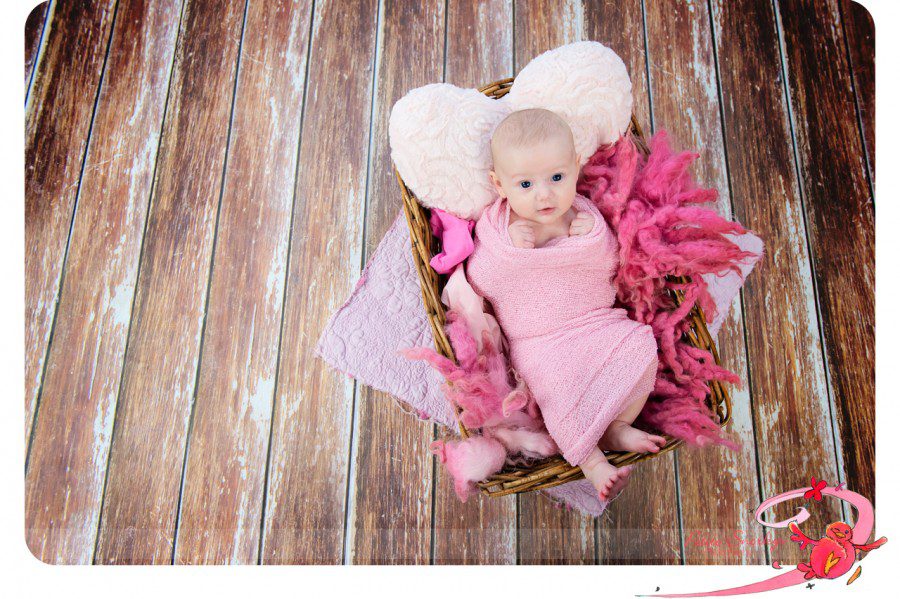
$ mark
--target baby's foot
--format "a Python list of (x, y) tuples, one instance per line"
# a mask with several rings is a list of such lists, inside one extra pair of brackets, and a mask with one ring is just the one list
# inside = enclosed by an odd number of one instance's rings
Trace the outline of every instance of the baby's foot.
[(587, 478), (595, 488), (601, 501), (608, 501), (614, 499), (626, 486), (632, 469), (631, 465), (621, 468), (617, 468), (608, 462), (601, 451), (599, 457), (593, 455), (581, 465), (582, 470)]
[(622, 468), (617, 468), (607, 462), (596, 467), (593, 472), (593, 478), (589, 477), (596, 490), (601, 501), (608, 501), (614, 499), (626, 487), (632, 468), (631, 466), (626, 466)]
[(629, 451), (643, 453), (657, 453), (666, 443), (664, 436), (653, 435), (635, 428), (620, 420), (614, 420), (604, 433), (599, 442), (599, 447), (604, 450), (617, 451)]

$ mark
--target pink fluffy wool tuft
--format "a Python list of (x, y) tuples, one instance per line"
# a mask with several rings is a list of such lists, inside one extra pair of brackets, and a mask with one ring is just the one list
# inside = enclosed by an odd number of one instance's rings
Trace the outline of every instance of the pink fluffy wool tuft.
[(475, 429), (505, 424), (514, 412), (522, 413), (531, 421), (542, 422), (537, 405), (523, 381), (517, 377), (515, 387), (509, 383), (511, 371), (508, 367), (506, 357), (495, 346), (487, 332), (483, 336), (483, 352), (479, 355), (475, 341), (469, 332), (465, 322), (454, 310), (446, 312), (447, 322), (445, 327), (459, 365), (428, 348), (420, 347), (400, 349), (400, 353), (409, 359), (425, 360), (444, 375), (446, 382), (442, 387), (446, 396), (459, 411), (459, 419), (468, 428)]
[[(410, 359), (425, 360), (443, 374), (446, 380), (442, 388), (449, 401), (458, 411), (458, 418), (471, 432), (480, 429), (482, 436), (474, 435), (465, 440), (451, 441), (439, 447), (450, 447), (439, 455), (454, 479), (456, 492), (463, 501), (474, 488), (473, 482), (477, 482), (502, 469), (504, 463), (521, 464), (557, 454), (559, 449), (544, 427), (539, 407), (525, 384), (507, 364), (506, 358), (495, 346), (487, 330), (483, 335), (483, 352), (478, 354), (476, 344), (464, 320), (454, 310), (446, 312), (447, 322), (445, 327), (459, 365), (428, 348), (422, 347), (400, 349), (400, 353)], [(498, 447), (502, 451), (503, 459), (495, 460)], [(434, 450), (441, 441), (431, 445)]]
[[(689, 313), (698, 303), (708, 323), (716, 316), (715, 304), (701, 275), (731, 270), (741, 273), (737, 262), (757, 256), (742, 250), (723, 234), (745, 234), (744, 227), (717, 214), (714, 209), (698, 205), (716, 201), (717, 190), (697, 188), (687, 169), (699, 155), (691, 152), (672, 153), (665, 131), (660, 131), (650, 140), (648, 158), (641, 157), (630, 135), (622, 138), (619, 142), (595, 153), (584, 167), (577, 191), (594, 201), (616, 234), (620, 247), (620, 267), (614, 280), (617, 288), (617, 304), (626, 309), (632, 319), (652, 326), (659, 348), (659, 367), (655, 388), (641, 415), (641, 420), (648, 425), (694, 445), (718, 443), (736, 450), (738, 444), (722, 436), (720, 428), (706, 404), (710, 381), (717, 380), (741, 385), (738, 375), (716, 365), (710, 352), (693, 347), (681, 338), (690, 326)], [(680, 290), (685, 294), (683, 302), (676, 310), (669, 291)], [(683, 284), (668, 280), (665, 275), (690, 277), (690, 282)]]
[(439, 440), (432, 443), (431, 450), (446, 467), (454, 480), (454, 489), (461, 501), (465, 502), (477, 489), (475, 483), (484, 479), (502, 468), (506, 458), (506, 450), (502, 444), (496, 440), (489, 437), (473, 436), (467, 439), (459, 441), (447, 441)]

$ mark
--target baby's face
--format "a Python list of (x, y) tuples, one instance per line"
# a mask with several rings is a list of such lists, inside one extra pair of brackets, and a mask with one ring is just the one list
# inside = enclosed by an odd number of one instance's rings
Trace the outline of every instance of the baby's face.
[(496, 153), (494, 168), (490, 173), (491, 180), (501, 197), (507, 198), (511, 209), (520, 217), (542, 225), (552, 224), (564, 216), (570, 208), (576, 194), (576, 184), (579, 172), (579, 158), (570, 142), (564, 139), (554, 138), (531, 147), (519, 148), (515, 147), (499, 148)]

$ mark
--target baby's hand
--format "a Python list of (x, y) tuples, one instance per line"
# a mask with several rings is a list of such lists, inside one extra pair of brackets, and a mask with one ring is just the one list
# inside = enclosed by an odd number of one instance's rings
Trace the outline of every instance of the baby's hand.
[(592, 230), (594, 223), (594, 216), (588, 212), (578, 212), (575, 219), (571, 222), (569, 233), (570, 236), (581, 235), (589, 232)]
[(535, 239), (534, 230), (532, 224), (525, 220), (517, 220), (510, 225), (508, 229), (511, 240), (514, 246), (520, 248), (533, 249), (535, 245)]

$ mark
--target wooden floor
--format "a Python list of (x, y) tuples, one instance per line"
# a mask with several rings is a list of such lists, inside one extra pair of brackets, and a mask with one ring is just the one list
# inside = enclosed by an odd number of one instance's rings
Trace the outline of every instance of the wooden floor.
[[(752, 513), (762, 498), (824, 478), (874, 498), (874, 28), (864, 8), (845, 0), (548, 0), (540, 1), (87, 0), (44, 3), (30, 15), (26, 28), (25, 540), (34, 554), (49, 563), (610, 563), (757, 564), (800, 560), (783, 533), (765, 538)], [(312, 349), (328, 316), (341, 305), (401, 205), (389, 153), (386, 125), (393, 102), (411, 88), (442, 80), (469, 88), (512, 75), (546, 49), (583, 39), (603, 41), (623, 56), (633, 78), (636, 115), (645, 125), (669, 131), (676, 147), (698, 149), (697, 179), (721, 192), (718, 208), (762, 235), (767, 248), (717, 339), (724, 364), (747, 382), (734, 396), (733, 434), (743, 449), (680, 450), (641, 465), (621, 499), (597, 520), (559, 509), (537, 494), (459, 503), (427, 447), (438, 430), (401, 413), (384, 394), (358, 384), (314, 358)], [(811, 508), (813, 530), (841, 517), (841, 506), (826, 501)], [(774, 516), (792, 515), (798, 505), (785, 505)]]

